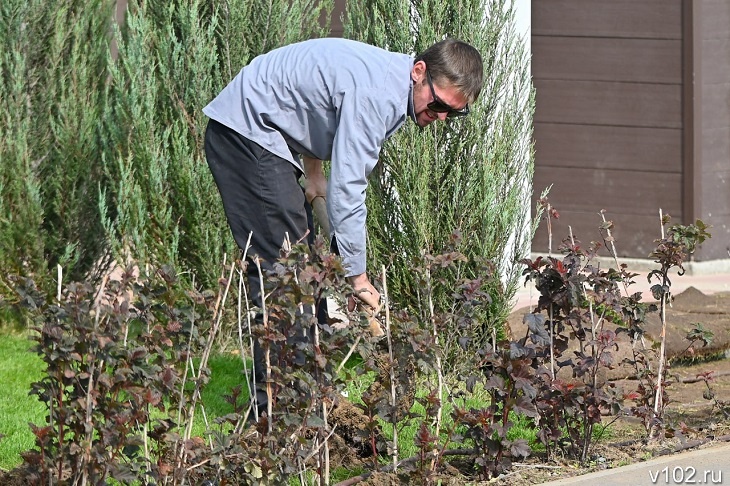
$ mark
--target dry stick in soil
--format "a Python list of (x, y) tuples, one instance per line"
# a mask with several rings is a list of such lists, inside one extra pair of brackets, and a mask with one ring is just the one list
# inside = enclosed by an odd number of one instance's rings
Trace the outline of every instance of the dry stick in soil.
[(237, 324), (240, 353), (244, 371), (245, 381), (248, 389), (249, 405), (244, 415), (238, 422), (234, 430), (236, 433), (240, 433), (247, 422), (250, 413), (254, 413), (254, 420), (258, 423), (258, 410), (255, 405), (256, 381), (255, 372), (249, 375), (245, 351), (243, 341), (243, 332), (241, 324), (242, 296), (246, 306), (246, 318), (249, 340), (249, 348), (250, 356), (254, 357), (254, 347), (253, 336), (251, 326), (251, 311), (246, 287), (243, 283), (245, 276), (243, 270), (247, 264), (246, 260), (248, 252), (251, 247), (251, 240), (253, 232), (249, 232), (248, 238), (240, 261), (242, 266), (238, 270), (239, 283), (238, 287), (239, 291), (237, 305)]
[[(605, 241), (610, 248), (611, 254), (614, 260), (617, 270), (621, 268), (618, 258), (614, 239), (611, 233), (610, 225), (607, 222), (605, 216), (605, 210), (602, 209), (599, 214), (601, 215), (608, 237)], [(638, 340), (632, 337), (631, 342), (633, 358), (636, 359), (636, 347)], [(624, 279), (621, 279), (626, 297), (629, 297), (628, 285)], [(643, 349), (646, 347), (643, 335), (640, 335), (640, 341)]]
[(249, 404), (244, 414), (238, 421), (234, 429), (234, 433), (241, 433), (247, 422), (249, 417), (253, 413), (255, 422), (258, 422), (258, 411), (255, 405), (255, 400), (256, 380), (254, 374), (249, 372), (243, 338), (242, 320), (241, 315), (242, 303), (241, 294), (246, 304), (246, 318), (249, 340), (249, 348), (250, 356), (254, 356), (253, 349), (253, 338), (251, 332), (251, 314), (246, 289), (243, 283), (245, 276), (240, 268), (238, 271), (239, 277), (238, 317), (237, 322), (240, 352), (249, 399)]
[[(193, 377), (195, 376), (195, 368), (190, 355), (186, 361), (180, 388), (177, 424), (182, 422), (182, 412), (184, 401), (185, 386), (187, 382), (188, 372), (192, 373)], [(193, 333), (191, 332), (188, 338), (187, 348), (189, 353), (190, 348), (191, 350)], [(195, 314), (193, 313), (191, 324), (192, 329), (195, 325)], [(224, 269), (227, 261), (227, 255), (224, 255), (223, 264)], [(183, 461), (184, 456), (181, 449), (180, 456), (180, 461)], [(225, 274), (223, 272), (220, 278), (223, 278)], [(218, 301), (216, 304), (216, 309), (218, 308)], [(193, 288), (195, 287), (194, 280), (193, 281)], [(217, 299), (220, 301), (220, 294)], [(186, 437), (186, 439), (190, 437)], [(207, 424), (207, 417), (206, 422)]]
[[(440, 356), (437, 353), (436, 358), (436, 363), (438, 386), (439, 405), (436, 414), (435, 436), (440, 437), (440, 430), (442, 419), (442, 412), (443, 382), (442, 365)], [(429, 314), (432, 326), (432, 331), (434, 339), (434, 346), (438, 349), (439, 342), (433, 300), (433, 295), (431, 281), (431, 272), (430, 265), (427, 269), (427, 293), (429, 310)], [(435, 470), (438, 458), (434, 457), (431, 463), (430, 470), (433, 471)]]
[[(605, 241), (610, 247), (611, 254), (613, 258), (616, 265), (617, 270), (621, 268), (619, 262), (615, 245), (615, 241), (611, 233), (610, 225), (607, 221), (605, 217), (605, 211), (603, 208), (599, 213), (601, 217), (604, 224), (604, 229), (606, 230), (608, 237)], [(629, 295), (628, 287), (624, 278), (622, 281), (626, 297), (630, 296)]]
[[(82, 472), (81, 485), (85, 486), (88, 479), (88, 471), (85, 465), (91, 462), (91, 448), (93, 440), (93, 427), (88, 427), (86, 435), (84, 448), (84, 452), (79, 465)], [(87, 424), (92, 423), (92, 397), (94, 390), (94, 383), (93, 379), (96, 368), (96, 359), (92, 356), (91, 368), (89, 374), (89, 381), (87, 386), (85, 418)], [(94, 321), (94, 332), (98, 331), (100, 316), (99, 307), (100, 301), (108, 283), (108, 275), (104, 275), (98, 292), (93, 302), (93, 306), (96, 311)], [(102, 371), (104, 362), (102, 358), (100, 368)]]
[[(660, 316), (662, 327), (660, 335), (661, 339), (657, 378), (657, 383), (655, 395), (654, 412), (655, 417), (659, 417), (660, 409), (663, 405), (662, 400), (662, 379), (665, 372), (666, 338), (666, 313), (667, 293), (665, 290), (667, 282), (667, 270), (662, 263), (662, 288), (660, 304)], [(664, 230), (662, 208), (659, 211), (661, 234), (662, 241), (665, 237)], [(655, 426), (650, 436), (655, 437), (658, 432), (658, 427)]]
[[(202, 402), (202, 398), (200, 395), (200, 391), (197, 391), (198, 396), (197, 398), (201, 400), (201, 411), (206, 429), (210, 429), (210, 426), (205, 406)], [(208, 435), (208, 443), (212, 453), (214, 449), (213, 439), (212, 435)], [(191, 356), (189, 356), (189, 363), (194, 377), (195, 375), (195, 367)], [(191, 327), (195, 325), (195, 318), (196, 317), (192, 316), (191, 321)], [(216, 305), (216, 310), (214, 314), (215, 315), (218, 309), (217, 306), (220, 302), (220, 298)], [(193, 277), (192, 286), (195, 289), (195, 280)], [(198, 372), (198, 378), (202, 370), (201, 367)], [(224, 263), (227, 258), (227, 254), (225, 259), (224, 257)], [(225, 263), (224, 266), (225, 269)]]
[[(552, 301), (549, 305), (549, 325), (550, 331), (549, 335), (550, 353), (550, 365), (551, 379), (555, 380), (556, 376), (555, 367), (554, 344), (554, 309)], [(550, 203), (547, 203), (547, 218), (548, 240), (548, 256), (552, 258), (552, 232), (551, 219), (553, 208)]]
[[(58, 281), (57, 286), (57, 299), (59, 307), (61, 307), (62, 287), (62, 277), (63, 273), (62, 268), (59, 264), (57, 268)], [(53, 400), (49, 400), (49, 425), (54, 428), (54, 419)], [(59, 449), (64, 439), (64, 432), (63, 427), (60, 427), (58, 440), (59, 444)], [(62, 478), (62, 458), (59, 454), (58, 474), (58, 478)], [(49, 486), (52, 486), (52, 474), (49, 474)], [(59, 321), (57, 318), (57, 325)]]
[[(263, 344), (265, 347), (266, 384), (267, 404), (267, 429), (269, 436), (273, 430), (273, 412), (272, 408), (273, 394), (271, 386), (271, 367), (270, 344), (267, 338)], [(265, 331), (265, 335), (269, 336), (269, 323), (266, 308), (266, 296), (264, 286), (264, 279), (260, 259), (256, 257), (255, 262), (259, 277), (261, 301), (262, 308), (261, 309), (263, 320), (263, 324)]]
[(392, 458), (394, 471), (397, 471), (398, 461), (398, 439), (397, 416), (397, 401), (396, 390), (395, 371), (390, 321), (388, 295), (386, 273), (386, 267), (382, 264), (382, 274), (383, 302), (386, 314), (386, 330), (389, 358), (389, 369), (391, 389), (391, 404), (392, 408), (391, 417), (393, 429), (393, 439)]
[[(593, 305), (594, 303), (592, 298), (588, 296), (584, 284), (580, 284), (583, 296), (589, 304), (589, 314), (591, 321), (591, 350), (591, 355), (594, 360), (594, 364), (591, 373), (591, 383), (593, 390), (597, 390), (597, 376), (598, 372), (597, 368), (600, 360), (597, 358), (601, 351), (596, 348), (597, 337), (597, 328), (600, 324), (600, 333), (603, 329), (603, 321), (605, 313), (596, 321), (596, 318)], [(590, 437), (592, 437), (593, 424), (587, 423), (586, 428), (584, 432), (583, 445), (581, 457), (581, 462), (585, 462), (587, 455), (590, 442)], [(575, 247), (575, 241), (571, 226), (568, 225), (569, 233), (572, 246)]]
[(548, 229), (548, 257), (552, 257), (552, 235), (551, 218), (554, 208), (548, 201), (546, 205), (547, 231)]
[[(202, 370), (207, 368), (207, 364), (209, 359), (213, 344), (221, 326), (223, 312), (219, 310), (224, 307), (233, 277), (235, 265), (232, 265), (222, 297), (219, 293), (219, 299), (216, 305), (214, 315), (214, 325), (206, 343), (200, 362), (190, 405), (188, 409), (188, 421), (184, 437), (184, 440), (189, 440), (192, 434), (192, 429), (195, 410), (197, 405), (197, 401), (200, 397), (201, 381)], [(182, 458), (185, 459), (187, 452), (183, 450)]]
[[(315, 439), (315, 452), (317, 455), (317, 474), (319, 474), (319, 483), (327, 486), (330, 484), (329, 475), (329, 438), (331, 434), (325, 436), (320, 443), (319, 437)], [(317, 322), (314, 326), (314, 342), (313, 351), (315, 355), (321, 353), (320, 348), (320, 343), (319, 326)], [(329, 428), (328, 423), (328, 412), (326, 403), (320, 396), (322, 411), (322, 416), (325, 431)], [(317, 367), (315, 378), (318, 385), (322, 377), (319, 375), (319, 369)], [(304, 304), (300, 302), (299, 307), (300, 314), (304, 317)], [(316, 310), (313, 304), (311, 307), (311, 315), (316, 317)], [(294, 280), (297, 285), (299, 284), (298, 275), (294, 274)], [(299, 480), (303, 479), (303, 469)]]
[[(187, 357), (189, 358), (185, 360), (185, 365), (181, 381), (180, 390), (178, 397), (178, 407), (177, 422), (178, 424), (182, 423), (182, 413), (184, 406), (185, 399), (184, 401), (185, 388), (189, 373), (192, 373), (195, 377), (194, 367), (190, 356)], [(179, 440), (175, 446), (174, 456), (178, 458), (178, 464), (180, 467), (184, 463), (185, 457), (185, 453), (181, 443)], [(192, 345), (193, 331), (189, 335), (187, 345), (188, 355)], [(194, 312), (191, 323), (191, 330), (195, 324)], [(224, 255), (223, 268), (225, 268), (227, 257), (227, 255)]]
[[(323, 454), (324, 471), (322, 475), (324, 479), (324, 484), (327, 486), (330, 484), (330, 461), (329, 438), (331, 434), (327, 434), (322, 440), (323, 446)], [(328, 415), (327, 404), (325, 400), (321, 400), (322, 414), (324, 425), (324, 431), (329, 430)], [(316, 349), (319, 349), (319, 326), (315, 324), (315, 343)]]
[[(188, 359), (186, 360), (184, 374), (181, 383), (179, 398), (178, 419), (178, 423), (182, 423), (182, 411), (184, 400), (185, 387), (189, 371), (194, 378), (196, 375), (195, 368), (192, 357), (188, 352)], [(227, 254), (224, 254), (221, 279), (225, 276), (224, 270), (227, 262)], [(221, 295), (219, 294), (215, 305), (214, 318), (217, 313), (221, 299)], [(188, 339), (187, 349), (190, 350), (192, 345), (193, 332), (191, 332)], [(207, 427), (209, 427), (207, 416), (204, 406), (202, 410), (204, 421)], [(181, 465), (184, 461), (186, 456), (181, 449), (179, 457)], [(187, 432), (188, 428), (191, 432), (190, 424), (192, 423), (192, 419), (188, 424), (184, 437), (186, 440), (190, 438)], [(191, 330), (196, 325), (194, 312), (191, 322)], [(209, 437), (209, 445), (212, 452), (213, 448), (212, 437)], [(195, 288), (195, 281), (193, 278), (193, 288)], [(192, 394), (195, 396), (195, 392)]]

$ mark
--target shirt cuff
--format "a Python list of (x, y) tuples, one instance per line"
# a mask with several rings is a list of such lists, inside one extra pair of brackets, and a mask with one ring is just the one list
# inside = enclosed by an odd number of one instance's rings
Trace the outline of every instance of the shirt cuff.
[(345, 266), (346, 276), (348, 277), (362, 274), (366, 272), (366, 259), (364, 253), (359, 255), (344, 256), (342, 257), (344, 268)]

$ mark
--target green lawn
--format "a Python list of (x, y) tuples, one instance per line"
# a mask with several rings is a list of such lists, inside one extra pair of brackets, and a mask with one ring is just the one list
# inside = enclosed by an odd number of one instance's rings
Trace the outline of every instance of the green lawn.
[[(46, 412), (43, 404), (29, 394), (31, 383), (41, 378), (43, 364), (40, 358), (29, 349), (33, 343), (25, 334), (12, 333), (2, 330), (0, 334), (0, 433), (4, 436), (0, 440), (0, 469), (12, 469), (22, 462), (21, 453), (34, 447), (34, 437), (29, 426), (29, 422), (44, 426)], [(228, 395), (233, 387), (242, 383), (243, 377), (241, 372), (242, 364), (240, 358), (228, 354), (211, 356), (209, 364), (211, 371), (211, 380), (202, 393), (203, 400), (209, 420), (233, 412), (233, 407), (223, 399), (223, 395)], [(197, 411), (193, 435), (203, 436), (205, 431), (202, 414)], [(245, 385), (242, 400), (247, 400)]]
[(4, 436), (0, 441), (0, 468), (10, 469), (21, 463), (20, 453), (34, 447), (34, 438), (29, 426), (29, 422), (44, 426), (44, 406), (34, 397), (29, 396), (30, 384), (41, 378), (42, 361), (30, 349), (32, 342), (26, 335), (2, 332), (0, 336), (0, 433)]
[[(0, 384), (2, 388), (0, 395), (0, 431), (5, 437), (0, 440), (0, 468), (11, 469), (21, 463), (20, 453), (33, 448), (35, 441), (27, 423), (45, 424), (45, 407), (34, 397), (29, 396), (30, 384), (42, 377), (42, 360), (29, 350), (33, 342), (25, 335), (0, 330)], [(211, 371), (211, 380), (202, 392), (208, 420), (233, 412), (233, 406), (225, 401), (224, 396), (229, 395), (233, 387), (243, 383), (241, 358), (230, 354), (212, 355), (209, 364)], [(417, 453), (412, 438), (417, 430), (417, 423), (411, 423), (399, 432), (401, 459)], [(375, 378), (374, 373), (367, 373), (349, 381), (347, 389), (350, 399), (359, 402), (359, 397)], [(510, 432), (510, 438), (526, 438), (534, 445), (537, 441), (525, 418), (516, 418), (514, 427)], [(197, 411), (192, 435), (205, 436), (205, 429), (202, 414)], [(462, 405), (480, 407), (489, 399), (477, 393)], [(444, 412), (445, 428), (450, 421), (451, 406), (445, 404)], [(389, 424), (381, 424), (386, 437), (392, 438), (392, 429)], [(334, 473), (343, 479), (352, 475), (354, 471), (341, 471)], [(416, 403), (415, 410), (419, 413), (423, 413), (422, 407)], [(240, 401), (246, 401), (245, 385)], [(211, 421), (212, 429), (217, 428)], [(384, 457), (383, 461), (390, 460)]]

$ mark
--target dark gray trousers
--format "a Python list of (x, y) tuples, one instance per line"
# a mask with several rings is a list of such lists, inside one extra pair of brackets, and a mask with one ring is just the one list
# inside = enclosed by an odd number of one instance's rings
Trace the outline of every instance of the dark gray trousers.
[[(262, 267), (267, 270), (279, 256), (282, 245), (287, 235), (292, 244), (306, 237), (313, 243), (313, 228), (311, 208), (306, 201), (303, 190), (299, 182), (302, 172), (290, 162), (275, 155), (255, 143), (215, 120), (210, 120), (206, 129), (205, 146), (207, 161), (221, 196), (226, 216), (234, 238), (240, 248), (244, 249), (251, 233), (249, 257), (257, 255), (263, 260)], [(261, 306), (261, 284), (256, 266), (249, 263), (248, 278), (251, 299), (256, 306)], [(255, 339), (254, 350), (254, 376), (257, 384), (263, 384), (266, 379), (263, 351)], [(259, 388), (257, 395), (257, 405), (260, 411), (265, 410), (265, 396)], [(318, 316), (327, 310), (320, 308)], [(261, 321), (262, 316), (258, 315), (257, 320)]]
[(274, 262), (279, 256), (280, 250), (287, 234), (292, 244), (306, 236), (309, 228), (305, 196), (299, 181), (302, 172), (290, 162), (273, 154), (229, 128), (214, 120), (210, 120), (206, 131), (205, 146), (207, 161), (219, 190), (228, 222), (238, 246), (243, 250), (252, 231), (250, 255), (257, 255), (267, 262)]

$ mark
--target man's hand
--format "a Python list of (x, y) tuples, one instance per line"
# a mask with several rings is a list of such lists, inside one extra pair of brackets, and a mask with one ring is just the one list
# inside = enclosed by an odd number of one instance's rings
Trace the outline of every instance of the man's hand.
[(348, 298), (348, 311), (354, 311), (356, 304), (360, 312), (364, 312), (368, 315), (369, 327), (369, 331), (372, 338), (378, 338), (384, 335), (383, 327), (377, 317), (380, 310), (380, 294), (370, 282), (365, 273), (348, 278), (354, 290), (354, 297)]
[[(360, 301), (373, 309), (378, 309), (380, 302), (380, 294), (370, 282), (366, 273), (361, 274), (349, 277), (350, 284), (353, 288), (355, 297)], [(353, 303), (353, 309), (354, 307), (354, 301)]]
[(305, 171), (305, 176), (306, 180), (305, 187), (305, 196), (307, 201), (311, 204), (316, 197), (321, 197), (326, 198), (327, 192), (327, 180), (324, 174), (321, 160), (303, 156), (302, 158)]

